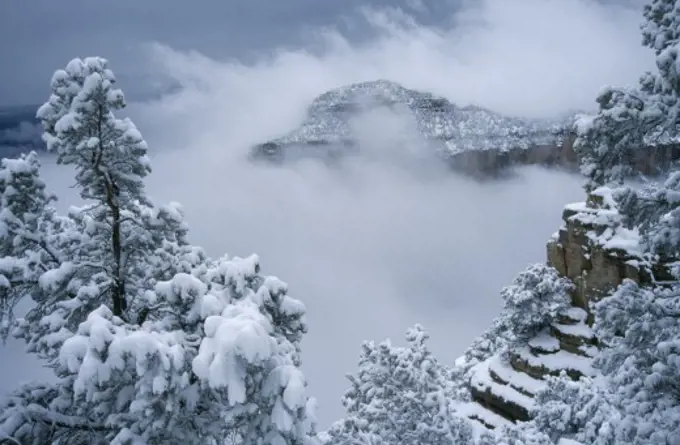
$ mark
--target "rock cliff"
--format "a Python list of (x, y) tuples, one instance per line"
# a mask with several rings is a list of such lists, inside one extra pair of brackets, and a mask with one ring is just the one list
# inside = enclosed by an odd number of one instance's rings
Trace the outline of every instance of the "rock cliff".
[(492, 429), (509, 422), (529, 420), (534, 403), (534, 396), (545, 384), (545, 375), (557, 375), (564, 371), (574, 379), (594, 373), (591, 363), (599, 344), (591, 328), (594, 321), (590, 309), (591, 303), (609, 294), (627, 277), (641, 284), (670, 279), (670, 274), (661, 263), (648, 267), (636, 250), (638, 243), (638, 233), (623, 226), (607, 189), (600, 189), (590, 194), (586, 202), (567, 205), (563, 212), (563, 225), (547, 244), (547, 263), (575, 284), (571, 293), (572, 307), (555, 320), (525, 346), (512, 349), (502, 356), (496, 355), (478, 365), (473, 369), (469, 387), (473, 402), (468, 412), (470, 417)]

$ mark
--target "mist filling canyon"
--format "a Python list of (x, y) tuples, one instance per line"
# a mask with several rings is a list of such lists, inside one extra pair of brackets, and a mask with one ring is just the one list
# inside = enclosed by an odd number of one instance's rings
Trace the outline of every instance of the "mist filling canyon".
[[(187, 152), (157, 153), (153, 159), (154, 171), (149, 180), (149, 193), (157, 202), (180, 201), (185, 209), (193, 243), (204, 246), (210, 255), (247, 256), (256, 252), (262, 262), (263, 272), (281, 277), (289, 286), (290, 295), (303, 300), (308, 310), (309, 332), (303, 341), (303, 367), (309, 380), (310, 392), (319, 400), (319, 418), (325, 426), (343, 414), (340, 399), (347, 387), (346, 374), (354, 370), (362, 341), (389, 339), (401, 345), (406, 328), (418, 322), (430, 331), (432, 349), (443, 361), (452, 363), (497, 314), (501, 306), (499, 292), (527, 264), (545, 260), (545, 242), (559, 225), (562, 203), (578, 200), (582, 192), (579, 176), (533, 167), (518, 169), (514, 178), (484, 182), (452, 174), (435, 160), (405, 164), (406, 153), (395, 159), (371, 150), (338, 167), (328, 167), (316, 161), (303, 161), (287, 167), (255, 166), (236, 153), (204, 147)], [(78, 201), (71, 186), (72, 172), (45, 159), (45, 179), (52, 189), (60, 192), (61, 210)], [(28, 375), (23, 367), (19, 380)]]

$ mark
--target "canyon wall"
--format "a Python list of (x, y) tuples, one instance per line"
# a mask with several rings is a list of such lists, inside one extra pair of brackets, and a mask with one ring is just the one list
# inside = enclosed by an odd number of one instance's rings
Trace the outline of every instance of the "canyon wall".
[[(496, 150), (468, 150), (453, 154), (446, 159), (450, 166), (457, 171), (479, 177), (494, 176), (513, 166), (537, 165), (560, 168), (570, 171), (578, 171), (578, 158), (573, 147), (576, 134), (568, 134), (558, 143), (547, 145), (536, 145), (525, 148), (516, 148), (504, 151)], [(666, 146), (648, 147), (638, 150), (635, 162), (635, 169), (646, 175), (653, 176), (659, 172), (667, 169), (672, 162), (680, 160), (680, 145), (664, 145)]]

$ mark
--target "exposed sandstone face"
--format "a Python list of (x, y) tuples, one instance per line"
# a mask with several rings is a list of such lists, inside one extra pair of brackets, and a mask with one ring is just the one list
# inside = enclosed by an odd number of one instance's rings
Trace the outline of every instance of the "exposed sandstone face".
[(447, 160), (452, 169), (458, 172), (479, 177), (494, 176), (511, 167), (533, 165), (561, 168), (570, 171), (578, 171), (578, 159), (573, 147), (574, 136), (568, 136), (563, 138), (558, 138), (553, 143), (498, 150), (489, 149), (485, 150), (469, 150), (451, 154)]
[[(535, 165), (558, 168), (568, 171), (577, 172), (579, 167), (578, 157), (573, 147), (576, 136), (570, 133), (551, 144), (536, 145), (520, 148), (513, 148), (505, 150), (470, 150), (452, 154), (448, 159), (449, 164), (455, 171), (478, 177), (496, 176), (510, 167)], [(633, 167), (643, 175), (653, 176), (668, 169), (673, 162), (680, 159), (680, 145), (649, 147), (641, 149), (638, 153)]]
[[(559, 375), (563, 370), (573, 379), (592, 374), (591, 361), (597, 352), (598, 342), (591, 328), (594, 320), (591, 309), (592, 303), (611, 293), (626, 277), (644, 285), (653, 279), (649, 272), (639, 266), (640, 262), (636, 252), (636, 232), (628, 230), (620, 225), (620, 215), (611, 205), (611, 200), (606, 193), (596, 191), (588, 197), (587, 202), (567, 205), (563, 213), (563, 225), (547, 244), (547, 262), (557, 270), (560, 275), (570, 279), (575, 285), (571, 294), (573, 307), (555, 320), (538, 336), (530, 341), (527, 347), (509, 351), (505, 362), (501, 356), (495, 356), (475, 368), (470, 385), (473, 402), (510, 422), (529, 420), (534, 395), (526, 388), (541, 388), (547, 375)], [(660, 279), (668, 273), (661, 264), (651, 268), (656, 279)], [(470, 416), (490, 428), (494, 427), (491, 421), (481, 421), (482, 415)], [(505, 368), (506, 377), (499, 377), (494, 370), (500, 366)], [(517, 381), (524, 382), (522, 388), (517, 388)]]

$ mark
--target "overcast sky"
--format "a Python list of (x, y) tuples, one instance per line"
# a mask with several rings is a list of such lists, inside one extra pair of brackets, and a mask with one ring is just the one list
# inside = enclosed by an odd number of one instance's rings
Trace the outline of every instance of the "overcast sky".
[[(279, 275), (309, 308), (310, 331), (304, 342), (303, 359), (312, 395), (318, 396), (323, 426), (342, 415), (340, 397), (347, 385), (344, 375), (354, 370), (361, 340), (390, 337), (399, 342), (408, 326), (420, 321), (432, 332), (432, 346), (442, 360), (451, 363), (491, 321), (500, 308), (499, 290), (530, 262), (544, 261), (545, 241), (558, 229), (562, 206), (569, 201), (582, 199), (579, 177), (532, 169), (511, 181), (480, 184), (422, 164), (417, 146), (399, 152), (388, 136), (406, 124), (398, 117), (375, 126), (376, 138), (361, 150), (379, 155), (356, 159), (340, 172), (309, 163), (286, 169), (259, 168), (243, 161), (251, 145), (282, 134), (298, 125), (311, 99), (330, 88), (361, 80), (388, 78), (410, 87), (439, 93), (460, 104), (474, 103), (511, 114), (542, 116), (591, 107), (597, 92), (604, 84), (631, 84), (652, 64), (652, 56), (639, 45), (640, 1), (599, 3), (593, 0), (461, 0), (459, 4), (414, 2), (342, 0), (0, 0), (0, 103), (11, 104), (45, 101), (52, 72), (76, 56), (99, 55), (109, 58), (124, 90), (134, 101), (129, 110), (150, 144), (154, 165), (149, 191), (159, 201), (177, 200), (185, 204), (193, 240), (214, 255), (259, 253), (265, 273)], [(19, 343), (0, 350), (0, 392), (39, 374), (37, 365), (20, 353)], [(61, 196), (62, 209), (73, 203), (72, 172), (46, 162), (45, 174), (49, 187)], [(151, 100), (142, 100), (169, 83), (183, 87)], [(381, 4), (402, 5), (402, 11), (380, 9)], [(355, 9), (361, 5), (375, 7), (360, 14)]]
[(46, 93), (51, 72), (75, 56), (99, 55), (108, 58), (115, 64), (120, 81), (126, 81), (128, 94), (140, 95), (147, 69), (142, 44), (155, 40), (179, 50), (197, 50), (211, 57), (221, 59), (236, 58), (249, 61), (279, 46), (300, 47), (308, 45), (308, 33), (318, 26), (338, 26), (348, 31), (347, 35), (355, 42), (364, 39), (370, 34), (368, 29), (350, 25), (343, 19), (354, 15), (360, 6), (403, 6), (426, 24), (443, 23), (451, 16), (440, 12), (455, 10), (455, 1), (448, 5), (446, 0), (433, 1), (428, 9), (421, 9), (418, 2), (411, 0), (198, 0), (194, 1), (176, 0), (58, 0), (3, 0), (0, 4), (0, 52), (2, 63), (0, 90), (0, 103), (11, 104), (41, 101)]
[[(358, 19), (358, 8), (391, 6), (403, 10), (429, 29), (453, 30), (461, 19), (456, 13), (463, 9), (495, 10), (509, 17), (522, 14), (544, 21), (524, 29), (523, 33), (534, 33), (537, 40), (554, 40), (545, 33), (568, 32), (561, 38), (573, 40), (574, 45), (584, 45), (582, 28), (601, 24), (588, 19), (585, 24), (573, 22), (567, 27), (553, 27), (554, 22), (567, 23), (564, 13), (573, 18), (574, 7), (564, 7), (567, 2), (589, 12), (599, 20), (618, 27), (621, 33), (638, 40), (637, 29), (631, 29), (630, 16), (620, 12), (640, 7), (641, 0), (626, 0), (599, 2), (595, 0), (544, 0), (540, 8), (526, 8), (516, 1), (428, 0), (285, 0), (198, 0), (194, 1), (172, 0), (58, 0), (3, 0), (0, 4), (0, 54), (3, 68), (0, 74), (0, 104), (10, 105), (43, 101), (51, 72), (75, 56), (98, 55), (109, 58), (115, 66), (120, 81), (124, 84), (129, 97), (143, 97), (153, 94), (149, 85), (154, 71), (144, 45), (155, 41), (177, 50), (195, 50), (218, 60), (236, 59), (247, 63), (261, 59), (277, 48), (314, 48), (317, 43), (312, 34), (321, 27), (334, 27), (352, 44), (365, 41), (374, 34), (375, 29)], [(512, 45), (513, 29), (508, 29), (506, 36)], [(616, 5), (607, 9), (596, 5), (608, 3)], [(521, 59), (524, 55), (519, 52), (509, 55)], [(554, 11), (555, 17), (549, 17), (550, 10)], [(629, 63), (637, 63), (634, 55)], [(485, 6), (496, 3), (492, 9)]]

